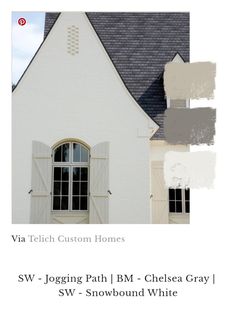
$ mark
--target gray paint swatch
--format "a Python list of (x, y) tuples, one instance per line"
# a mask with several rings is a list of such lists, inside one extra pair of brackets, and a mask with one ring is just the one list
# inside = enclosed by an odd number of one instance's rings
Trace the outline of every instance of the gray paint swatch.
[(216, 64), (209, 62), (183, 63), (170, 62), (165, 65), (164, 80), (164, 85), (166, 96), (171, 99), (198, 99), (203, 98), (212, 99), (214, 96), (215, 82), (216, 68)]
[(170, 108), (186, 108), (187, 104), (186, 100), (173, 100), (171, 99), (169, 103), (170, 104)]
[(164, 118), (164, 131), (165, 137), (167, 142), (171, 144), (189, 144), (194, 145), (205, 144), (210, 145), (214, 144), (215, 127), (216, 115), (216, 110), (212, 108), (197, 108), (193, 109), (177, 108), (170, 108), (165, 111)]
[(168, 188), (212, 188), (215, 176), (215, 165), (216, 157), (214, 152), (203, 151), (199, 152), (178, 152), (170, 151), (165, 154), (164, 163), (164, 175), (165, 183)]

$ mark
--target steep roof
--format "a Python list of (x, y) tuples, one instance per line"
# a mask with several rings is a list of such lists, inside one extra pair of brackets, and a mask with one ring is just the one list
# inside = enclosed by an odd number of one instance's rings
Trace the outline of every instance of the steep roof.
[[(154, 12), (150, 13), (114, 12), (88, 12), (87, 16), (127, 88), (135, 99), (146, 113), (156, 121), (160, 127), (154, 137), (157, 139), (164, 139), (163, 126), (163, 115), (166, 108), (166, 104), (163, 81), (163, 75), (164, 65), (168, 62), (172, 60), (177, 52), (187, 63), (189, 60), (190, 39), (189, 20), (189, 13), (185, 12)], [(46, 37), (60, 13), (46, 13), (45, 24), (45, 37)]]

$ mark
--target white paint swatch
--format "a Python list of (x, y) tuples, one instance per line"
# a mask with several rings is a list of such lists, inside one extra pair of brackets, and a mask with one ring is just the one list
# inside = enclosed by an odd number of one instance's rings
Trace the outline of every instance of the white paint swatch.
[(216, 156), (214, 152), (203, 151), (199, 152), (178, 152), (170, 151), (165, 154), (164, 163), (164, 177), (166, 186), (170, 188), (212, 188), (215, 175), (215, 168)]

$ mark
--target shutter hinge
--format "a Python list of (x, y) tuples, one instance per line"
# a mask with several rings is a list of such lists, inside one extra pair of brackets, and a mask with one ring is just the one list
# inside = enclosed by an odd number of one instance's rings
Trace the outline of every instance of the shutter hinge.
[(153, 198), (153, 194), (151, 194), (150, 197), (150, 199)]
[(111, 195), (112, 195), (112, 192), (109, 190), (106, 191)]
[(33, 192), (33, 190), (31, 188), (30, 191), (27, 193), (29, 194)]

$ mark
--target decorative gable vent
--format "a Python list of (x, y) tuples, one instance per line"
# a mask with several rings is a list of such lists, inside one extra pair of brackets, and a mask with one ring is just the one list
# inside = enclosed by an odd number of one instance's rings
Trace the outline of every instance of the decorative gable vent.
[(73, 25), (67, 28), (67, 50), (68, 54), (69, 54), (73, 55), (78, 54), (79, 50), (79, 27)]

